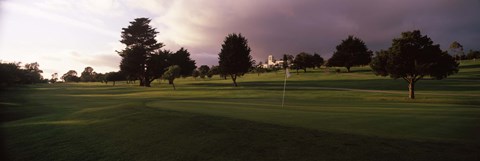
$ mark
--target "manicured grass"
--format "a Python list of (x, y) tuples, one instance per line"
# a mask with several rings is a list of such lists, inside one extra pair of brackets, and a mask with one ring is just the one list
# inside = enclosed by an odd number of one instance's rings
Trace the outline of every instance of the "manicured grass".
[(144, 88), (122, 82), (114, 86), (97, 83), (74, 83), (27, 86), (4, 90), (0, 94), (1, 130), (4, 160), (480, 160), (480, 69), (480, 62), (463, 61), (460, 73), (444, 80), (420, 80), (417, 86), (417, 100), (408, 99), (407, 85), (404, 81), (374, 76), (367, 67), (354, 68), (352, 73), (335, 73), (333, 68), (327, 73), (324, 69), (295, 73), (288, 79), (285, 106), (281, 107), (284, 74), (282, 72), (261, 74), (248, 74), (238, 80), (240, 87), (231, 87), (231, 80), (223, 80), (217, 77), (205, 80), (189, 78), (176, 80), (177, 91), (167, 84), (155, 81), (152, 88)]

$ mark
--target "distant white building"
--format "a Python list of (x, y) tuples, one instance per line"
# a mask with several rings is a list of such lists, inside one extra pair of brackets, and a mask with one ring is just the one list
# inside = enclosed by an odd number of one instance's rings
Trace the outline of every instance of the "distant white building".
[(278, 60), (278, 61), (274, 59), (273, 55), (269, 55), (268, 58), (267, 62), (263, 64), (262, 65), (263, 68), (271, 68), (276, 66), (280, 66), (281, 67), (284, 61), (282, 60)]

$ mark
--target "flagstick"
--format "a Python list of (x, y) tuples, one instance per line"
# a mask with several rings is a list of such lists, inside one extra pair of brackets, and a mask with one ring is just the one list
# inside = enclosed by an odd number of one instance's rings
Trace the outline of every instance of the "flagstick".
[(283, 91), (282, 104), (282, 109), (284, 107), (285, 93), (286, 86), (287, 72), (288, 72), (286, 68), (285, 70), (285, 74), (284, 85)]

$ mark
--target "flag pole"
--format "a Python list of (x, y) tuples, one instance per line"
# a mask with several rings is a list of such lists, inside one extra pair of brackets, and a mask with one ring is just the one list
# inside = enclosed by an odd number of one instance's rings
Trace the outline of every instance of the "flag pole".
[(282, 109), (284, 106), (285, 94), (286, 84), (287, 76), (288, 68), (285, 68), (285, 72), (284, 85), (283, 91), (282, 104)]

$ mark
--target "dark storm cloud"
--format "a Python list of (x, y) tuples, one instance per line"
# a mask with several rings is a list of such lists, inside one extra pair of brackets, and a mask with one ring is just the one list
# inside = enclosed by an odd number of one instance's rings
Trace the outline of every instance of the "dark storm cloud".
[[(349, 35), (353, 35), (363, 39), (371, 50), (377, 50), (387, 48), (394, 37), (399, 37), (401, 32), (417, 29), (432, 38), (434, 42), (440, 44), (445, 51), (451, 42), (458, 41), (467, 49), (480, 49), (478, 45), (480, 38), (480, 1), (474, 0), (457, 1), (441, 0), (427, 0), (423, 1), (413, 0), (377, 0), (357, 1), (337, 0), (333, 1), (299, 0), (291, 1), (282, 0), (278, 1), (242, 1), (242, 5), (230, 7), (242, 7), (242, 13), (232, 13), (232, 8), (225, 7), (217, 11), (222, 20), (216, 29), (207, 28), (199, 30), (215, 38), (211, 40), (216, 44), (192, 48), (191, 51), (217, 54), (224, 37), (229, 33), (241, 33), (249, 39), (249, 43), (252, 48), (252, 55), (259, 61), (264, 61), (269, 53), (279, 57), (283, 54), (296, 54), (303, 51), (320, 53), (325, 57), (329, 57), (339, 43)], [(212, 57), (205, 57), (205, 59), (212, 59)]]

